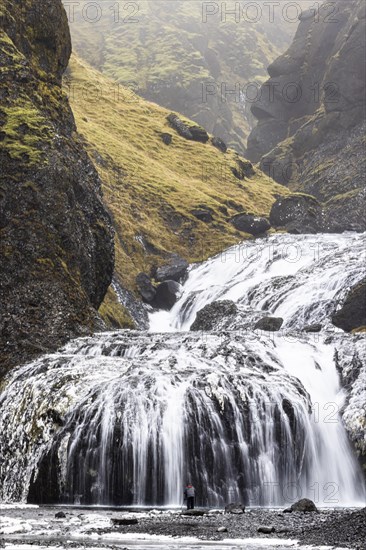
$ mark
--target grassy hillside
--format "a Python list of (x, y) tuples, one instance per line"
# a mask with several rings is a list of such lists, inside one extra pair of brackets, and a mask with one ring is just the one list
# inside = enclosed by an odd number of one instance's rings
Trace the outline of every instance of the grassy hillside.
[[(255, 95), (255, 90), (245, 88), (249, 82), (262, 83), (266, 77), (266, 68), (289, 44), (297, 26), (296, 15), (294, 23), (284, 20), (281, 8), (275, 11), (275, 22), (269, 22), (269, 10), (263, 6), (259, 20), (255, 24), (256, 12), (241, 12), (236, 21), (233, 15), (227, 15), (226, 21), (221, 10), (205, 19), (203, 13), (204, 2), (195, 0), (185, 1), (173, 0), (143, 1), (126, 5), (119, 3), (119, 12), (115, 1), (105, 0), (100, 3), (99, 20), (92, 24), (88, 18), (99, 17), (92, 9), (82, 18), (80, 8), (75, 8), (75, 19), (71, 26), (74, 50), (94, 67), (123, 85), (127, 85), (140, 95), (165, 107), (182, 113), (203, 126), (210, 132), (221, 137), (239, 152), (243, 152), (253, 119), (247, 99)], [(216, 92), (204, 99), (202, 93), (202, 85), (210, 85), (209, 92)], [(221, 93), (221, 85), (236, 92), (225, 97)], [(227, 3), (227, 10), (231, 10), (235, 3)], [(295, 17), (289, 10), (289, 17)], [(243, 93), (239, 95), (239, 86)], [(225, 4), (217, 3), (218, 7)]]
[[(267, 216), (276, 196), (287, 193), (286, 189), (258, 171), (248, 179), (240, 180), (233, 175), (232, 168), (236, 168), (240, 156), (231, 150), (224, 154), (209, 142), (205, 144), (187, 140), (176, 133), (169, 125), (167, 118), (169, 111), (133, 95), (129, 90), (119, 86), (74, 56), (71, 61), (64, 86), (68, 93), (79, 131), (104, 183), (103, 190), (105, 201), (113, 217), (116, 231), (116, 273), (121, 284), (127, 289), (135, 290), (135, 276), (142, 271), (149, 272), (152, 267), (162, 263), (172, 253), (177, 253), (191, 262), (201, 260), (244, 238), (227, 220), (241, 210)], [(211, 209), (213, 220), (210, 224), (199, 221), (190, 211), (196, 208)], [(172, 134), (172, 143), (166, 146), (160, 137), (163, 132)]]

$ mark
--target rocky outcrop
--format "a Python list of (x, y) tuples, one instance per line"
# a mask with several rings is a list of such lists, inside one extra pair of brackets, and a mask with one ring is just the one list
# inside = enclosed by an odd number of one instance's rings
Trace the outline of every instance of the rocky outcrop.
[(341, 308), (333, 314), (332, 319), (333, 324), (347, 332), (351, 332), (352, 330), (366, 326), (366, 279), (365, 279), (353, 287), (348, 294)]
[(269, 331), (271, 332), (280, 330), (282, 326), (284, 321), (282, 318), (278, 317), (264, 317), (261, 319), (255, 324), (254, 329), (257, 330)]
[[(364, 187), (364, 176), (366, 165), (364, 153), (364, 90), (365, 74), (364, 51), (365, 21), (365, 4), (363, 0), (337, 1), (320, 7), (318, 12), (310, 11), (302, 15), (294, 41), (287, 51), (268, 67), (270, 78), (262, 87), (259, 100), (252, 106), (252, 112), (259, 122), (248, 138), (247, 158), (260, 163), (260, 167), (277, 181), (288, 186), (295, 191), (300, 191), (313, 195), (321, 202), (331, 201), (337, 195), (335, 203), (329, 203), (326, 224), (335, 231), (348, 229), (350, 221), (345, 224), (336, 216), (343, 210), (351, 212), (359, 193)], [(366, 226), (364, 211), (356, 223), (356, 230), (364, 230)], [(354, 217), (355, 220), (361, 212), (361, 206)]]
[(278, 228), (285, 228), (292, 233), (316, 233), (321, 227), (322, 208), (318, 201), (310, 195), (296, 194), (277, 199), (273, 206), (270, 213), (270, 222), (273, 227)]
[(179, 135), (189, 140), (197, 141), (198, 142), (207, 143), (209, 139), (209, 136), (205, 129), (200, 126), (193, 124), (183, 120), (173, 113), (167, 116), (167, 119), (172, 128), (177, 131)]
[(27, 0), (22, 3), (0, 0), (0, 166), (0, 211), (1, 255), (0, 270), (2, 311), (0, 330), (1, 364), (6, 368), (42, 353), (53, 350), (70, 337), (91, 332), (102, 325), (96, 311), (103, 299), (112, 277), (114, 258), (113, 232), (110, 219), (102, 203), (101, 182), (78, 137), (73, 116), (66, 97), (61, 89), (61, 77), (67, 66), (71, 50), (71, 44), (67, 19), (60, 0), (38, 2)]
[(186, 276), (189, 265), (187, 261), (178, 255), (173, 255), (169, 262), (158, 267), (155, 272), (154, 277), (156, 281), (161, 282), (165, 280), (172, 280), (177, 282), (181, 282)]
[(237, 230), (245, 232), (255, 236), (261, 235), (270, 229), (271, 225), (266, 218), (261, 217), (248, 214), (239, 214), (230, 219), (230, 221)]

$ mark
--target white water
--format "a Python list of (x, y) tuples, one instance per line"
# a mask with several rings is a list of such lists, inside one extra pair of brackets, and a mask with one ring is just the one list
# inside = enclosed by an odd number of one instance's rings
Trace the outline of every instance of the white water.
[[(239, 247), (192, 269), (180, 300), (170, 313), (158, 313), (151, 316), (152, 330), (167, 330), (176, 334), (155, 334), (122, 331), (76, 340), (58, 353), (41, 359), (12, 372), (0, 397), (0, 431), (2, 435), (0, 451), (0, 498), (7, 501), (31, 500), (88, 504), (181, 504), (183, 486), (189, 477), (197, 487), (200, 505), (221, 506), (230, 500), (241, 500), (251, 505), (283, 505), (304, 497), (312, 498), (319, 506), (356, 505), (365, 503), (365, 489), (362, 477), (339, 414), (346, 396), (341, 392), (333, 354), (346, 343), (352, 350), (353, 336), (329, 338), (329, 332), (314, 336), (294, 331), (306, 323), (320, 322), (327, 327), (339, 293), (362, 278), (364, 271), (365, 236), (358, 235), (289, 237), (285, 235), (248, 243), (245, 261), (238, 261), (243, 253)], [(240, 313), (222, 333), (182, 333), (193, 321), (198, 310), (211, 301), (224, 298), (236, 300)], [(277, 336), (238, 331), (244, 319), (250, 328), (254, 319), (268, 311), (284, 317), (286, 332)], [(296, 263), (292, 252), (296, 247)]]

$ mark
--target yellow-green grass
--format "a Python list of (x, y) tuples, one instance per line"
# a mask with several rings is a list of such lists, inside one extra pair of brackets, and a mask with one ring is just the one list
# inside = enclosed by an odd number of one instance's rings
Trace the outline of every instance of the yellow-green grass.
[[(178, 135), (169, 125), (166, 118), (170, 111), (143, 100), (73, 56), (65, 82), (78, 127), (103, 181), (104, 199), (113, 217), (116, 231), (116, 270), (119, 280), (126, 288), (135, 290), (135, 276), (142, 271), (149, 272), (154, 265), (161, 264), (169, 253), (177, 253), (191, 262), (203, 260), (246, 237), (235, 230), (227, 220), (239, 210), (267, 216), (277, 195), (286, 195), (288, 191), (256, 169), (256, 175), (240, 182), (230, 171), (240, 157), (232, 151), (223, 154), (210, 143), (204, 144), (186, 140)], [(203, 206), (212, 210), (214, 221), (208, 224), (197, 220), (190, 211)], [(161, 138), (161, 132), (168, 132), (174, 137), (170, 146), (165, 145)]]

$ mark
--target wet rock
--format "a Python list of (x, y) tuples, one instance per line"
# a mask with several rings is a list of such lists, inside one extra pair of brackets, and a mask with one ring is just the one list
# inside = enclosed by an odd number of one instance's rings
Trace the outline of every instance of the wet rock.
[(270, 229), (270, 224), (266, 218), (256, 216), (249, 214), (238, 214), (230, 219), (230, 222), (237, 230), (245, 232), (256, 236), (264, 233)]
[(188, 262), (179, 256), (175, 255), (171, 258), (170, 262), (157, 268), (155, 274), (155, 281), (162, 282), (166, 280), (172, 280), (178, 282), (182, 281), (185, 277), (189, 266)]
[(170, 145), (172, 142), (172, 135), (169, 133), (161, 133), (160, 137), (165, 145)]
[(181, 291), (181, 285), (175, 281), (171, 280), (163, 281), (156, 289), (155, 297), (153, 303), (154, 307), (165, 310), (170, 310), (174, 305), (178, 299), (180, 295)]
[(135, 525), (139, 523), (137, 518), (111, 518), (111, 521), (114, 526), (124, 526)]
[(261, 533), (268, 534), (274, 533), (276, 529), (275, 528), (274, 526), (260, 526), (259, 528), (258, 526), (257, 532)]
[(56, 513), (55, 516), (56, 519), (62, 519), (66, 518), (66, 514), (62, 511), (60, 511)]
[(217, 137), (213, 137), (212, 140), (212, 145), (219, 149), (221, 152), (226, 153), (227, 151), (227, 146), (226, 144), (221, 138)]
[(213, 221), (213, 217), (211, 211), (207, 209), (195, 209), (191, 211), (191, 214), (195, 216), (196, 218), (205, 223), (209, 223)]
[(321, 229), (322, 208), (319, 202), (313, 197), (309, 195), (299, 194), (294, 194), (287, 197), (282, 197), (277, 200), (272, 207), (270, 214), (270, 222), (273, 227), (279, 227), (288, 229), (288, 231), (294, 234), (310, 233), (315, 233)]
[(309, 333), (317, 333), (321, 331), (322, 327), (322, 325), (320, 324), (313, 324), (309, 325), (306, 325), (303, 329), (304, 332)]
[(238, 309), (235, 303), (229, 300), (225, 300), (221, 301), (217, 301), (207, 305), (197, 312), (196, 318), (190, 328), (191, 331), (209, 331), (217, 329), (220, 321), (234, 317), (238, 313)]
[(231, 503), (225, 506), (225, 511), (226, 515), (227, 513), (239, 515), (244, 513), (245, 511), (245, 506), (240, 503)]
[(340, 310), (333, 314), (332, 319), (332, 323), (339, 328), (340, 328), (347, 332), (350, 332), (355, 329), (366, 326), (366, 278), (353, 287), (348, 294)]
[(268, 331), (277, 331), (281, 328), (283, 323), (283, 319), (278, 317), (279, 318), (273, 317), (265, 317), (261, 319), (255, 324), (254, 329)]
[(220, 533), (228, 532), (228, 531), (227, 527), (223, 526), (219, 527), (217, 530), (217, 532)]
[(138, 290), (141, 296), (145, 302), (150, 303), (153, 301), (156, 295), (156, 290), (151, 281), (150, 277), (144, 273), (139, 273), (136, 278), (136, 282)]
[(289, 510), (292, 512), (316, 512), (318, 511), (315, 504), (312, 500), (305, 498), (303, 498), (298, 501), (292, 505), (289, 509), (284, 510), (284, 512), (288, 512)]
[(205, 511), (197, 509), (192, 509), (194, 510), (186, 510), (181, 513), (181, 515), (186, 516), (201, 517), (205, 515)]

